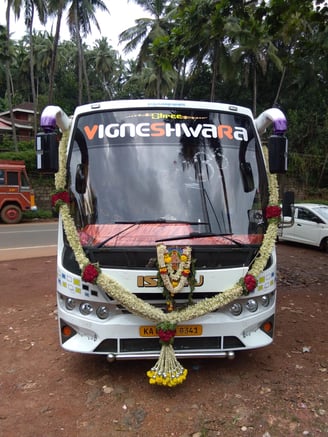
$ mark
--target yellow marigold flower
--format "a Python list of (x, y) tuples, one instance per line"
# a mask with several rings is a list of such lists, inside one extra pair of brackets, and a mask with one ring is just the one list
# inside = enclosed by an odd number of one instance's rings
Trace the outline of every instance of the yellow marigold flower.
[(178, 286), (179, 285), (179, 281), (172, 281), (172, 285), (174, 288)]
[(164, 257), (164, 261), (166, 264), (171, 263), (172, 259), (171, 256), (167, 255), (165, 256)]
[(188, 258), (187, 257), (185, 254), (182, 254), (180, 258), (180, 259), (182, 262), (186, 262)]

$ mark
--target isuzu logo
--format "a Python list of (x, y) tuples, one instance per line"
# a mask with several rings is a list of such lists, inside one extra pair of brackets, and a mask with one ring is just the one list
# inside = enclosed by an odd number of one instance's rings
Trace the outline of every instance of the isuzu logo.
[[(137, 286), (141, 288), (145, 287), (149, 288), (150, 287), (158, 287), (158, 281), (157, 276), (154, 276), (148, 275), (146, 276), (137, 276)], [(201, 287), (204, 283), (204, 276), (202, 275), (200, 275), (195, 285), (197, 287)]]

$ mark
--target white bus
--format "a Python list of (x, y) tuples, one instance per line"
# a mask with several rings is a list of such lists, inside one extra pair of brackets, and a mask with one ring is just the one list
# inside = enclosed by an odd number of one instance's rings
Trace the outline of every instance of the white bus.
[[(255, 119), (249, 109), (233, 105), (207, 102), (165, 100), (130, 100), (93, 103), (77, 107), (73, 116), (69, 117), (57, 106), (47, 106), (40, 117), (44, 132), (37, 135), (36, 143), (38, 167), (42, 169), (59, 167), (53, 204), (60, 207), (58, 233), (57, 296), (60, 344), (68, 351), (105, 355), (109, 361), (128, 359), (155, 359), (159, 357), (162, 345), (173, 347), (176, 358), (234, 357), (235, 352), (269, 345), (273, 339), (276, 298), (276, 265), (275, 236), (280, 208), (275, 174), (286, 171), (286, 118), (280, 110), (272, 107)], [(260, 137), (269, 128), (273, 130), (267, 147), (262, 147)], [(56, 139), (58, 127), (62, 134), (58, 159)]]

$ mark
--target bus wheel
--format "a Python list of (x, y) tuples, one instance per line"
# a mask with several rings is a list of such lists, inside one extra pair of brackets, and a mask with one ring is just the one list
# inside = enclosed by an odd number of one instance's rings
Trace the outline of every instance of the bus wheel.
[(22, 218), (22, 212), (20, 208), (18, 206), (14, 205), (6, 205), (1, 211), (1, 218), (4, 223), (9, 224), (15, 224), (20, 222)]

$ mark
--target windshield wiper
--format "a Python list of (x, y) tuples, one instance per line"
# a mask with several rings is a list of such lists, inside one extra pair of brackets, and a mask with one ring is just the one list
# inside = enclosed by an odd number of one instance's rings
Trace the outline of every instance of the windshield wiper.
[(129, 224), (131, 225), (122, 230), (110, 236), (95, 246), (95, 248), (100, 248), (102, 247), (109, 241), (121, 234), (133, 227), (139, 224), (168, 223), (180, 223), (194, 225), (207, 225), (207, 223), (205, 222), (193, 222), (177, 220), (170, 220), (162, 219), (150, 220), (146, 219), (148, 220), (128, 221), (115, 221), (115, 224)]
[(104, 246), (107, 242), (119, 235), (123, 233), (129, 229), (135, 226), (135, 223), (132, 223), (131, 225), (110, 236), (101, 242), (97, 245), (96, 244), (95, 248), (100, 248)]
[(228, 238), (233, 234), (211, 233), (213, 232), (191, 232), (191, 233), (183, 235), (156, 240), (156, 242), (163, 242), (176, 240), (193, 239), (209, 237), (221, 237), (235, 244), (239, 247), (245, 247), (245, 244), (238, 241), (232, 238)]
[(126, 220), (119, 221), (115, 221), (115, 224), (130, 224), (130, 223), (135, 225), (140, 224), (151, 224), (170, 223), (168, 224), (175, 223), (181, 224), (198, 225), (206, 225), (210, 224), (207, 222), (203, 222), (195, 221), (196, 222), (189, 221), (170, 219), (158, 218), (160, 219), (145, 219), (133, 221), (134, 220), (130, 220), (124, 221)]

